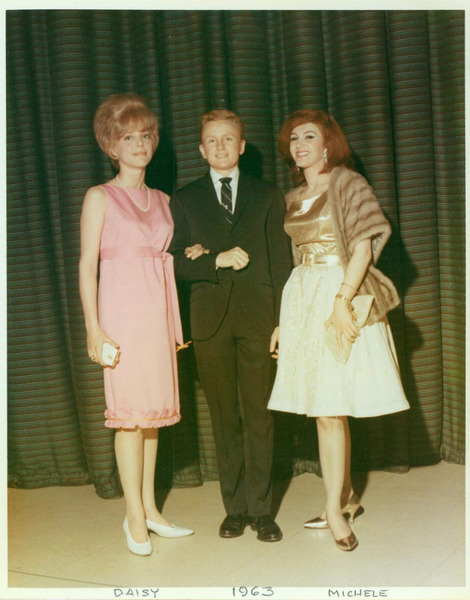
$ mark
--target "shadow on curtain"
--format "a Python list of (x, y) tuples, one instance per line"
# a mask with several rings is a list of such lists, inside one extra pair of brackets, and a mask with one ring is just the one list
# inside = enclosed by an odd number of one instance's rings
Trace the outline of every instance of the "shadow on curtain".
[[(93, 483), (98, 494), (106, 499), (121, 494), (113, 450), (113, 432), (103, 427), (104, 402), (101, 370), (88, 360), (78, 287), (79, 223), (82, 199), (87, 188), (113, 177), (112, 168), (93, 139), (92, 118), (99, 103), (112, 93), (131, 91), (145, 96), (161, 123), (161, 143), (148, 171), (148, 184), (169, 192), (201, 175), (205, 167), (198, 150), (198, 121), (201, 114), (213, 108), (231, 108), (245, 120), (248, 144), (243, 166), (257, 176), (276, 182), (286, 192), (290, 186), (286, 169), (276, 153), (277, 135), (283, 120), (291, 111), (304, 107), (323, 108), (334, 115), (346, 133), (362, 173), (369, 179), (393, 227), (393, 236), (378, 266), (396, 283), (404, 302), (390, 315), (407, 395), (412, 407), (408, 414), (352, 421), (354, 469), (406, 470), (413, 465), (464, 461), (464, 291), (464, 11), (118, 11), (19, 10), (6, 13), (8, 155), (7, 160), (9, 485), (18, 488)], [(183, 421), (161, 432), (157, 487), (197, 485), (218, 477), (209, 415), (190, 349), (179, 356)], [(307, 471), (319, 473), (315, 420), (292, 415), (276, 415), (275, 471), (278, 478)], [(182, 308), (187, 327), (187, 289), (181, 288)]]

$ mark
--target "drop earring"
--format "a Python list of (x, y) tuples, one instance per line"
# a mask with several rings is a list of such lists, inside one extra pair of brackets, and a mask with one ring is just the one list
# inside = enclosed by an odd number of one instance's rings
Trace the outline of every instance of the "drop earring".
[(326, 164), (328, 164), (328, 151), (325, 147), (322, 156), (323, 162)]

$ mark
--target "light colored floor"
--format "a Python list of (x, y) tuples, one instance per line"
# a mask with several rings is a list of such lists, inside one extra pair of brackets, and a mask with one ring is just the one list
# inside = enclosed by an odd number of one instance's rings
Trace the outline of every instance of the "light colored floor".
[[(255, 533), (248, 529), (241, 538), (225, 540), (218, 537), (218, 528), (224, 514), (217, 481), (195, 488), (170, 490), (163, 511), (170, 521), (196, 529), (195, 536), (178, 539), (165, 539), (152, 535), (153, 556), (139, 557), (128, 553), (122, 529), (124, 500), (100, 500), (92, 486), (51, 488), (28, 490), (10, 489), (8, 493), (9, 513), (9, 555), (8, 562), (9, 588), (37, 588), (36, 594), (27, 597), (42, 598), (41, 589), (52, 588), (222, 588), (228, 592), (221, 597), (233, 597), (232, 586), (255, 586), (279, 589), (279, 598), (316, 597), (314, 590), (320, 588), (448, 588), (432, 596), (436, 598), (470, 597), (460, 594), (465, 583), (465, 467), (442, 462), (436, 466), (414, 468), (407, 474), (372, 472), (364, 475), (362, 501), (365, 511), (353, 526), (359, 541), (358, 550), (346, 554), (335, 548), (329, 531), (308, 531), (302, 523), (321, 512), (324, 498), (322, 480), (315, 475), (305, 474), (284, 483), (278, 483), (276, 493), (284, 492), (277, 519), (285, 538), (279, 543), (263, 543), (256, 540)], [(281, 588), (312, 588), (312, 596), (281, 595)], [(86, 598), (95, 598), (89, 589)]]

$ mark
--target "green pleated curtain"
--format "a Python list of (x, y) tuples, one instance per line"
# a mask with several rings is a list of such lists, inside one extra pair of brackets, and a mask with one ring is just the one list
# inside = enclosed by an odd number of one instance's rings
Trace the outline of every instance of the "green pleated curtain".
[[(371, 182), (394, 231), (379, 266), (396, 283), (403, 304), (390, 315), (406, 392), (411, 405), (410, 413), (352, 421), (354, 469), (408, 470), (409, 466), (433, 464), (441, 460), (464, 463), (464, 305), (465, 301), (464, 232), (464, 11), (221, 11), (19, 10), (6, 12), (7, 120), (8, 399), (8, 450), (9, 486), (25, 488), (93, 483), (100, 497), (113, 497), (121, 494), (113, 450), (113, 432), (103, 427), (104, 402), (101, 370), (89, 361), (78, 289), (79, 218), (85, 190), (114, 176), (108, 159), (101, 154), (92, 135), (92, 118), (99, 103), (112, 93), (135, 92), (144, 96), (160, 120), (162, 141), (148, 171), (148, 184), (169, 192), (201, 175), (206, 168), (198, 150), (198, 121), (201, 114), (215, 107), (235, 110), (245, 121), (248, 144), (242, 167), (288, 190), (291, 184), (276, 149), (278, 131), (285, 116), (300, 107), (322, 108), (334, 115), (346, 133), (360, 170)], [(158, 487), (197, 485), (218, 477), (210, 418), (190, 349), (179, 355), (183, 419), (178, 425), (161, 431), (157, 478)], [(276, 414), (275, 475), (280, 478), (307, 471), (320, 473), (314, 419)], [(187, 289), (180, 287), (182, 312), (187, 329)]]

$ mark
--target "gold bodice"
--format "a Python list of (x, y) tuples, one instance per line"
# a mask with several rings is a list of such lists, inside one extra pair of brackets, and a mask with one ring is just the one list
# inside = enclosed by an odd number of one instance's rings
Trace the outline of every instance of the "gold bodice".
[(334, 233), (331, 220), (327, 190), (320, 195), (302, 200), (297, 199), (293, 201), (286, 214), (284, 227), (286, 231), (301, 254), (311, 254), (320, 255), (324, 254), (333, 255), (338, 255)]

